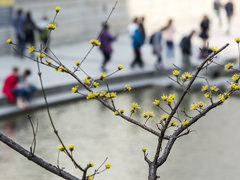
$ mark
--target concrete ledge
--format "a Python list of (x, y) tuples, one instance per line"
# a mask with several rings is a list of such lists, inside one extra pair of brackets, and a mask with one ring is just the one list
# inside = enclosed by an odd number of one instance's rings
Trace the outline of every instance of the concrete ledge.
[[(142, 72), (118, 76), (113, 77), (109, 78), (102, 82), (100, 88), (97, 89), (97, 91), (107, 91), (106, 85), (109, 84), (110, 91), (116, 91), (118, 92), (123, 90), (126, 84), (130, 85), (133, 89), (140, 88), (155, 86), (166, 88), (174, 88), (174, 90), (181, 90), (181, 88), (174, 82), (168, 79), (168, 75), (171, 74), (172, 69), (165, 71), (152, 71)], [(34, 110), (45, 107), (45, 103), (40, 89), (38, 91), (31, 102), (31, 107), (26, 109), (18, 109), (15, 104), (9, 104), (4, 97), (0, 99), (0, 120), (1, 120), (7, 117), (13, 116), (19, 114), (25, 114), (29, 113)], [(67, 102), (74, 101), (81, 99), (85, 99), (85, 96), (77, 94), (72, 93), (71, 88), (77, 84), (72, 82), (71, 84), (67, 84), (62, 86), (45, 88), (49, 105), (54, 105)], [(232, 76), (233, 72), (229, 73), (224, 71), (220, 71), (219, 75), (225, 75), (229, 76), (227, 77), (216, 79), (209, 79), (210, 82), (214, 81), (214, 85), (216, 85), (222, 90), (227, 89), (227, 81), (229, 81), (230, 73)], [(195, 83), (191, 90), (195, 91), (199, 91), (203, 85), (207, 84), (204, 80), (199, 78)], [(210, 70), (210, 77), (215, 78), (215, 71), (218, 70), (214, 67)], [(89, 93), (81, 87), (79, 89), (83, 94), (87, 95)]]

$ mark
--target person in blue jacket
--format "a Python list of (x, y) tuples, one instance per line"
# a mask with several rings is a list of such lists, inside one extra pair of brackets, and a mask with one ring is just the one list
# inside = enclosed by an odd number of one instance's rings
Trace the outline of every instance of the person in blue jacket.
[(139, 65), (140, 68), (144, 67), (144, 63), (142, 59), (141, 52), (141, 47), (143, 43), (143, 38), (142, 33), (143, 29), (140, 25), (134, 32), (132, 38), (132, 44), (134, 52), (135, 57), (134, 58), (133, 62), (131, 64), (131, 68), (133, 68), (136, 66), (134, 65)]

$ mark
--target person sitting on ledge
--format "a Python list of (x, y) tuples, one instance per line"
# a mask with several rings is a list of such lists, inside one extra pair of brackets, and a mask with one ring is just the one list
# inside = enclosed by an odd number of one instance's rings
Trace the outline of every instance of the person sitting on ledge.
[(3, 86), (2, 93), (7, 97), (10, 102), (15, 102), (15, 96), (13, 92), (13, 89), (16, 88), (18, 81), (18, 71), (19, 71), (17, 67), (13, 67), (12, 73), (5, 78)]

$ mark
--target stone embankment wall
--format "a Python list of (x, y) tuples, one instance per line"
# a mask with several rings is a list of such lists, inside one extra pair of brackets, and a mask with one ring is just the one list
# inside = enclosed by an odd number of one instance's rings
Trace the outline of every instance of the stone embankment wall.
[[(37, 24), (44, 15), (52, 19), (55, 7), (59, 5), (62, 9), (56, 21), (58, 28), (53, 34), (52, 41), (52, 45), (60, 45), (64, 43), (74, 43), (96, 37), (101, 28), (101, 24), (106, 18), (115, 2), (115, 0), (43, 0), (39, 1), (35, 0), (15, 0), (14, 6), (14, 11), (21, 7), (25, 11), (31, 11), (34, 20)], [(147, 34), (150, 34), (166, 24), (169, 18), (173, 18), (177, 28), (184, 28), (188, 31), (187, 27), (194, 28), (198, 28), (202, 17), (204, 14), (213, 15), (213, 0), (137, 0), (119, 0), (117, 7), (110, 20), (111, 30), (115, 33), (127, 32), (127, 26), (133, 17), (138, 16), (140, 17), (144, 16), (146, 20), (145, 22)], [(5, 27), (0, 25), (0, 32), (1, 34), (0, 41), (6, 40), (8, 36), (14, 36), (13, 29), (11, 26)], [(235, 20), (239, 15), (240, 1), (235, 1)], [(0, 54), (4, 47), (0, 46)], [(223, 4), (228, 0), (222, 0)], [(221, 14), (224, 15), (224, 8)]]

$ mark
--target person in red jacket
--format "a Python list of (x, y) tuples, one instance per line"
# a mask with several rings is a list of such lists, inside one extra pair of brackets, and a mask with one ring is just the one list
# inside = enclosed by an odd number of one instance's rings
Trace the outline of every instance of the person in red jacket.
[(3, 92), (3, 94), (7, 97), (10, 102), (15, 102), (15, 96), (13, 92), (13, 89), (16, 88), (18, 81), (18, 68), (16, 67), (14, 67), (12, 73), (8, 76), (5, 78), (2, 92)]

